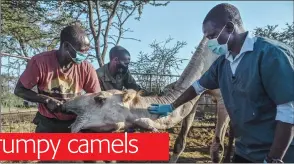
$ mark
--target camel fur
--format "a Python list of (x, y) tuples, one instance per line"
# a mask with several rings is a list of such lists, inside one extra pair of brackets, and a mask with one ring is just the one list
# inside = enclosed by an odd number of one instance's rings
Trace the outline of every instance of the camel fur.
[[(177, 109), (167, 117), (160, 118), (156, 115), (150, 114), (146, 109), (151, 104), (167, 104), (171, 103), (181, 95), (195, 80), (199, 79), (217, 58), (217, 57), (208, 50), (206, 43), (207, 39), (203, 37), (187, 66), (178, 80), (166, 90), (162, 96), (145, 97), (141, 97), (139, 93), (136, 93), (136, 96), (130, 95), (122, 99), (123, 92), (119, 91), (110, 91), (92, 94), (88, 94), (80, 96), (66, 103), (65, 107), (69, 110), (80, 107), (85, 110), (90, 110), (87, 112), (82, 112), (83, 110), (75, 111), (78, 115), (77, 120), (71, 128), (75, 132), (80, 129), (89, 127), (99, 131), (117, 130), (134, 126), (138, 126), (155, 131), (159, 129), (167, 129), (172, 127), (181, 121), (182, 121), (182, 125), (181, 130), (176, 140), (170, 162), (176, 162), (179, 156), (184, 150), (186, 142), (186, 137), (194, 119), (197, 107), (197, 102), (201, 95), (189, 102), (183, 105)], [(205, 92), (212, 96), (218, 104), (217, 125), (215, 131), (215, 136), (211, 148), (211, 156), (213, 161), (219, 161), (217, 155), (220, 148), (223, 148), (223, 142), (224, 136), (228, 122), (228, 116), (222, 101), (221, 95), (219, 90), (214, 90)], [(104, 100), (112, 100), (115, 99), (118, 110), (111, 114), (109, 106), (114, 106), (110, 102)], [(107, 102), (107, 105), (104, 104), (102, 108), (96, 103), (100, 101), (100, 105)], [(93, 121), (84, 121), (88, 119), (92, 120), (97, 119), (101, 122)], [(98, 111), (101, 115), (98, 116), (94, 109), (99, 109)]]
[(190, 113), (192, 108), (198, 97), (194, 100), (186, 103), (176, 109), (166, 117), (160, 117), (155, 114), (150, 114), (147, 109), (154, 101), (157, 97), (150, 96), (148, 97), (141, 97), (139, 92), (132, 90), (118, 91), (120, 90), (111, 90), (107, 91), (102, 91), (98, 93), (94, 93), (82, 95), (75, 98), (67, 102), (63, 105), (63, 109), (68, 112), (72, 112), (77, 114), (77, 118), (75, 122), (71, 125), (71, 130), (73, 133), (81, 131), (83, 129), (88, 129), (95, 132), (119, 131), (125, 129), (133, 127), (139, 127), (147, 129), (152, 131), (165, 130), (173, 127), (177, 124)]

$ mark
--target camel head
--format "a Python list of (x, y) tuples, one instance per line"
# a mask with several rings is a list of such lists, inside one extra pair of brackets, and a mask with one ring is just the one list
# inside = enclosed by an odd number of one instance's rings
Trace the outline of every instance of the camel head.
[(103, 91), (96, 93), (89, 93), (82, 95), (76, 97), (70, 100), (63, 104), (62, 109), (67, 112), (72, 112), (78, 115), (79, 114), (84, 112), (88, 110), (105, 110), (110, 109), (110, 110), (126, 108), (126, 109), (130, 109), (132, 105), (136, 104), (138, 102), (138, 98), (141, 93), (131, 89), (127, 90), (122, 90), (124, 91), (117, 90), (113, 90)]

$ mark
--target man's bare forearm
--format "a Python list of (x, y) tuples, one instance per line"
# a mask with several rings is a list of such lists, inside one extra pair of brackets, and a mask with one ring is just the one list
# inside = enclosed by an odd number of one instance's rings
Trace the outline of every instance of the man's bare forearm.
[(43, 104), (46, 103), (46, 102), (49, 97), (45, 95), (39, 94), (29, 89), (26, 89), (19, 81), (15, 89), (14, 94), (28, 101), (32, 102), (43, 103)]
[(175, 100), (172, 104), (175, 109), (180, 106), (193, 99), (197, 96), (197, 94), (193, 86), (190, 86), (179, 98)]
[(279, 121), (278, 122), (276, 126), (274, 141), (271, 148), (270, 153), (267, 155), (271, 158), (278, 159), (283, 159), (284, 155), (285, 155), (288, 148), (293, 139), (294, 133), (294, 125), (292, 124), (286, 123)]

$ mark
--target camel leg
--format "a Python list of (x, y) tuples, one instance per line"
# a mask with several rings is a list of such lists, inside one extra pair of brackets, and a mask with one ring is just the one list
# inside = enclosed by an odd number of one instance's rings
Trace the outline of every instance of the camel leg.
[[(224, 141), (227, 128), (230, 120), (225, 107), (223, 103), (219, 103), (217, 107), (217, 122), (215, 130), (215, 136), (211, 145), (210, 150), (210, 155), (213, 163), (219, 163), (220, 162), (224, 152)], [(220, 152), (221, 150), (221, 155), (219, 154)]]
[(154, 132), (158, 132), (158, 128), (157, 130), (154, 126), (152, 126), (154, 123), (154, 121), (149, 118), (138, 118), (140, 119), (135, 119), (133, 123), (143, 128), (150, 130)]
[(119, 122), (114, 125), (114, 130), (112, 131), (117, 132), (119, 131), (125, 127), (125, 122)]
[(115, 161), (104, 161), (104, 163), (118, 163)]
[(181, 153), (184, 151), (186, 143), (186, 138), (194, 120), (197, 107), (197, 102), (193, 107), (192, 111), (183, 119), (180, 133), (179, 134), (176, 139), (174, 146), (173, 153), (169, 161), (169, 163), (176, 163)]
[(228, 147), (225, 158), (224, 159), (224, 163), (230, 163), (231, 161), (231, 155), (233, 147), (234, 141), (234, 132), (232, 128), (232, 126), (230, 126), (229, 129), (229, 140)]

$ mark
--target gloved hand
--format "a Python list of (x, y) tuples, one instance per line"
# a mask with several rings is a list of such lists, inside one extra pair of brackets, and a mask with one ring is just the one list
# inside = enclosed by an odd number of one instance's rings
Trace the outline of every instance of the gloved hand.
[(154, 114), (159, 114), (161, 116), (166, 116), (174, 110), (174, 107), (170, 104), (151, 104), (150, 108), (149, 106), (148, 109), (149, 113)]
[(136, 132), (134, 128), (129, 128), (125, 130), (125, 132), (130, 133), (135, 133)]

